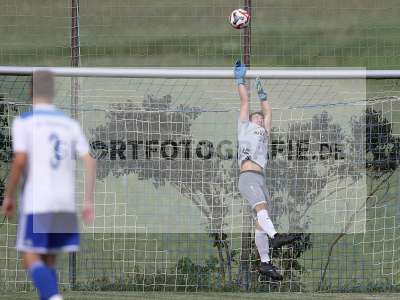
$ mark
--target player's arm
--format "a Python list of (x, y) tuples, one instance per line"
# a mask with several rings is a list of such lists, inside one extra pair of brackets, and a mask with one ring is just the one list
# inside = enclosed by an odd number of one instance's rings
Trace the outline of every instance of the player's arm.
[(96, 173), (96, 161), (91, 157), (89, 152), (90, 148), (85, 136), (79, 125), (77, 125), (77, 139), (76, 150), (78, 154), (84, 165), (84, 199), (82, 211), (82, 216), (85, 223), (88, 224), (93, 220), (94, 210), (94, 188)]
[(27, 165), (28, 159), (28, 147), (27, 142), (26, 129), (22, 121), (17, 117), (12, 124), (12, 142), (13, 154), (10, 174), (9, 175), (5, 191), (3, 203), (3, 213), (8, 217), (12, 217), (14, 210), (15, 206), (14, 197), (18, 184)]
[(20, 152), (13, 154), (13, 158), (12, 162), (11, 169), (7, 185), (5, 191), (5, 196), (13, 198), (20, 179), (24, 171), (27, 164), (27, 154), (23, 152)]
[(28, 158), (26, 153), (22, 152), (18, 152), (13, 155), (13, 159), (12, 163), (11, 170), (8, 180), (5, 191), (3, 205), (3, 212), (6, 217), (11, 218), (15, 208), (14, 195), (21, 177), (26, 167)]
[(238, 90), (240, 98), (240, 112), (239, 117), (242, 122), (245, 122), (249, 120), (249, 107), (248, 94), (246, 86), (244, 84), (240, 84), (238, 87)]
[(76, 145), (76, 151), (83, 163), (84, 167), (84, 198), (82, 212), (82, 216), (85, 223), (88, 224), (92, 221), (94, 213), (94, 189), (96, 174), (96, 160), (91, 157), (90, 153), (90, 148), (85, 136), (77, 122), (76, 131), (76, 138), (77, 136)]
[(258, 97), (260, 101), (261, 107), (264, 117), (264, 127), (269, 135), (271, 131), (272, 125), (272, 109), (268, 101), (267, 100), (267, 94), (264, 90), (261, 83), (260, 78), (256, 78), (256, 85)]
[(239, 117), (241, 122), (247, 122), (249, 119), (249, 104), (248, 93), (247, 89), (245, 85), (245, 80), (244, 80), (246, 72), (246, 65), (242, 64), (240, 60), (237, 60), (235, 64), (234, 69), (235, 80), (238, 86), (238, 91), (240, 99), (240, 112)]
[(84, 166), (85, 174), (85, 183), (84, 181), (85, 189), (84, 200), (82, 213), (84, 221), (88, 224), (92, 221), (93, 217), (94, 207), (94, 188), (96, 172), (96, 161), (91, 157), (89, 153), (81, 156)]
[(264, 127), (269, 135), (271, 134), (272, 122), (272, 109), (270, 105), (267, 101), (263, 101), (265, 102), (261, 102), (261, 105), (262, 111), (264, 115)]

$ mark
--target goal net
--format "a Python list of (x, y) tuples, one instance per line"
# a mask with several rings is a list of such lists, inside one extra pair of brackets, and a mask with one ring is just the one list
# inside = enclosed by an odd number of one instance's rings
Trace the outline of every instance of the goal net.
[[(281, 283), (271, 282), (257, 274), (259, 259), (253, 240), (254, 224), (252, 212), (237, 190), (239, 172), (236, 157), (237, 124), (239, 99), (232, 79), (78, 77), (79, 94), (71, 90), (71, 77), (57, 77), (56, 106), (77, 118), (90, 142), (92, 155), (98, 163), (95, 197), (96, 206), (94, 225), (82, 228), (83, 237), (81, 250), (72, 262), (65, 256), (60, 263), (60, 281), (64, 287), (85, 290), (191, 291), (252, 289), (262, 291), (307, 291), (311, 290), (340, 291), (363, 289), (372, 285), (378, 289), (386, 290), (398, 286), (400, 265), (399, 200), (400, 173), (397, 169), (400, 147), (398, 113), (400, 104), (398, 79), (367, 80), (363, 78), (343, 79), (263, 79), (273, 110), (273, 128), (269, 146), (269, 161), (265, 176), (271, 199), (269, 212), (279, 231), (300, 236), (297, 242), (272, 253), (273, 260), (285, 277)], [(0, 109), (2, 152), (7, 158), (10, 150), (10, 126), (14, 117), (31, 108), (27, 92), (32, 77), (1, 75), (0, 80)], [(6, 289), (23, 290), (32, 288), (15, 250), (16, 222), (12, 220), (0, 224), (0, 285)], [(83, 194), (83, 168), (78, 165), (77, 198), (79, 204)], [(251, 96), (251, 110), (260, 110), (257, 97)], [(5, 173), (9, 165), (7, 159), (3, 159), (1, 171)], [(254, 81), (249, 79), (249, 93), (255, 94)]]

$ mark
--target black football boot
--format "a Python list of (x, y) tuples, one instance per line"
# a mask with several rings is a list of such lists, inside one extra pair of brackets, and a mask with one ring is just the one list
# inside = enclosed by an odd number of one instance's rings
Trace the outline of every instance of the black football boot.
[(275, 281), (279, 281), (283, 280), (283, 276), (278, 272), (275, 266), (273, 266), (271, 262), (267, 263), (262, 261), (259, 267), (259, 273), (266, 276), (271, 279)]

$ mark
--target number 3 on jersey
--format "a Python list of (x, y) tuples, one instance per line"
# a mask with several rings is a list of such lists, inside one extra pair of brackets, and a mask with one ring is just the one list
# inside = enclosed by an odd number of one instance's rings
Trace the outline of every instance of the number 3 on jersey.
[(49, 141), (51, 145), (52, 149), (52, 155), (50, 160), (50, 164), (53, 169), (57, 169), (59, 166), (61, 162), (62, 157), (61, 150), (61, 141), (57, 135), (53, 133), (49, 137)]

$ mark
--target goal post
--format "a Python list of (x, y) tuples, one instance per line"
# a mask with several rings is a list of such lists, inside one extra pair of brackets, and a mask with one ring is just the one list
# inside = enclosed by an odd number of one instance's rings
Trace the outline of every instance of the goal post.
[[(67, 67), (32, 67), (10, 66), (0, 66), (0, 74), (5, 75), (13, 75), (17, 76), (24, 75), (30, 75), (36, 70), (48, 70), (52, 72), (57, 76), (70, 77), (97, 77), (120, 78), (166, 78), (213, 79), (224, 79), (235, 78), (231, 68), (148, 68), (108, 68), (86, 67), (75, 68)], [(246, 78), (253, 79), (258, 77), (266, 79), (365, 79), (398, 79), (400, 76), (400, 70), (367, 70), (364, 68), (279, 68), (272, 69), (258, 68), (254, 68), (246, 72)]]
[[(47, 68), (56, 74), (57, 97), (54, 102), (67, 113), (71, 113), (71, 75), (79, 80), (79, 104), (76, 108), (76, 116), (91, 143), (92, 153), (98, 163), (96, 186), (96, 218), (92, 227), (83, 228), (82, 251), (77, 254), (75, 289), (113, 289), (165, 291), (235, 290), (240, 271), (241, 233), (255, 230), (244, 225), (243, 218), (248, 216), (247, 205), (237, 189), (238, 171), (236, 159), (236, 126), (239, 103), (231, 69), (211, 69)], [(248, 283), (253, 289), (270, 291), (353, 290), (373, 284), (387, 289), (398, 286), (400, 257), (399, 204), (397, 180), (400, 143), (400, 129), (398, 115), (400, 108), (400, 70), (325, 69), (253, 69), (248, 72), (249, 89), (255, 94), (254, 77), (261, 77), (273, 109), (273, 127), (269, 148), (270, 161), (265, 174), (272, 200), (270, 214), (281, 232), (301, 235), (301, 242), (272, 253), (273, 260), (285, 276), (279, 285), (257, 276), (256, 268), (259, 261), (255, 247), (251, 249)], [(0, 66), (1, 119), (8, 120), (3, 130), (8, 131), (13, 118), (30, 108), (28, 99), (21, 101), (20, 96), (29, 84), (31, 73), (40, 68)], [(27, 279), (14, 249), (16, 224), (11, 222), (0, 227), (0, 252), (5, 259), (0, 260), (0, 284), (9, 289), (26, 289)], [(62, 261), (60, 271), (61, 283), (68, 287), (68, 264)], [(78, 166), (77, 199), (82, 199), (83, 177), (82, 168)], [(259, 109), (258, 99), (252, 97), (251, 110)]]

